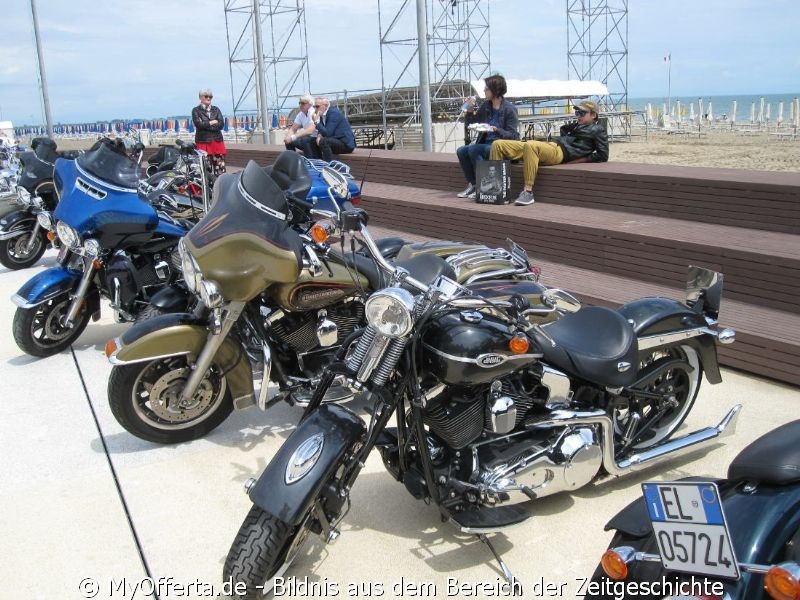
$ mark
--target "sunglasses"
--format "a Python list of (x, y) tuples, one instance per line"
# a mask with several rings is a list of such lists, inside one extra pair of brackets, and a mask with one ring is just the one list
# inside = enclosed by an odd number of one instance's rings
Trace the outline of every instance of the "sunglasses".
[(581, 117), (586, 115), (587, 113), (588, 115), (588, 111), (576, 109), (574, 112), (575, 116)]
[(322, 106), (320, 105), (314, 105), (315, 110), (316, 109), (318, 109)]
[(309, 102), (301, 101), (300, 100), (299, 105), (303, 106), (302, 105), (310, 104)]
[(211, 99), (213, 98), (213, 95), (204, 95), (201, 97)]

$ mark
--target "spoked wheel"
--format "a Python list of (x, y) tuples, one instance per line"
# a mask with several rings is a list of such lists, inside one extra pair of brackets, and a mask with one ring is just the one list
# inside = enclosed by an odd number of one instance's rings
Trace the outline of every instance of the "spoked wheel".
[(71, 304), (70, 295), (63, 295), (31, 308), (17, 308), (13, 322), (13, 333), (15, 341), (21, 350), (30, 355), (38, 357), (47, 357), (60, 352), (66, 348), (82, 334), (90, 318), (85, 302), (79, 311), (72, 327), (66, 327), (63, 323)]
[[(702, 369), (696, 349), (688, 345), (684, 345), (641, 353), (639, 371), (658, 363), (677, 359), (681, 362), (660, 373), (658, 377), (641, 390), (646, 393), (641, 398), (633, 399), (627, 407), (614, 409), (614, 426), (616, 435), (621, 436), (627, 431), (632, 419), (636, 415), (639, 430), (646, 428), (632, 448), (641, 449), (657, 444), (672, 435), (683, 422), (692, 408), (700, 387), (702, 376)], [(651, 395), (656, 395), (659, 399), (651, 399)]]
[(222, 369), (217, 365), (212, 365), (192, 398), (180, 403), (180, 397), (191, 371), (184, 356), (163, 358), (149, 362), (115, 366), (112, 370), (108, 385), (108, 393), (111, 410), (118, 422), (129, 432), (136, 436), (151, 442), (172, 444), (197, 439), (211, 431), (224, 421), (233, 409), (232, 399)]
[(240, 582), (246, 583), (246, 594), (240, 597), (249, 600), (272, 596), (275, 578), (282, 576), (294, 560), (307, 539), (311, 529), (311, 510), (299, 526), (293, 528), (257, 506), (253, 506), (244, 520), (227, 556), (223, 571), (223, 581), (232, 581), (234, 586)]
[(0, 241), (0, 264), (11, 270), (17, 270), (29, 267), (36, 263), (42, 256), (46, 249), (46, 238), (41, 233), (37, 234), (30, 248), (28, 246), (33, 230), (26, 235), (22, 235), (6, 240)]

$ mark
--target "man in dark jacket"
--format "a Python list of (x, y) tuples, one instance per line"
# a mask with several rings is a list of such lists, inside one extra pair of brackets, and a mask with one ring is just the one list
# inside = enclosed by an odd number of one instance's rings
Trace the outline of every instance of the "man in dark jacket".
[(333, 154), (347, 154), (352, 153), (356, 146), (354, 135), (350, 124), (345, 116), (336, 107), (331, 107), (328, 99), (324, 97), (318, 97), (315, 101), (313, 118), (318, 134), (316, 141), (322, 160), (331, 161)]
[(606, 129), (598, 122), (598, 108), (595, 102), (587, 100), (574, 107), (577, 120), (561, 127), (559, 136), (548, 142), (534, 140), (523, 142), (504, 140), (498, 140), (493, 143), (490, 154), (490, 160), (504, 159), (523, 160), (523, 189), (514, 204), (527, 205), (534, 203), (532, 188), (540, 165), (546, 166), (564, 163), (595, 162), (606, 162), (608, 158), (608, 141)]

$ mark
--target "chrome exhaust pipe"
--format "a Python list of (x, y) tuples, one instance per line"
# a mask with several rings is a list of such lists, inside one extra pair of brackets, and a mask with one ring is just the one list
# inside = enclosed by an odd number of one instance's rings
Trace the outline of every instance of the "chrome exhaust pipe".
[(602, 430), (602, 442), (603, 466), (610, 475), (620, 476), (645, 469), (665, 461), (680, 457), (705, 448), (717, 440), (735, 433), (736, 421), (743, 406), (736, 404), (716, 427), (707, 427), (677, 438), (669, 439), (655, 446), (632, 455), (617, 463), (615, 456), (613, 424), (607, 413), (601, 410), (580, 412), (562, 410), (554, 412), (551, 417), (531, 425), (535, 428), (549, 428), (553, 427), (599, 425)]

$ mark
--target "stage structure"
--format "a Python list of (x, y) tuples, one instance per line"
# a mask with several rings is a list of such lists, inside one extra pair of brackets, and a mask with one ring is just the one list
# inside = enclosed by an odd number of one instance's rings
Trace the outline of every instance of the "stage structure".
[(597, 80), (607, 84), (608, 94), (598, 99), (604, 112), (623, 112), (628, 110), (627, 80), (628, 68), (628, 0), (567, 0), (567, 15), (568, 79)]
[[(224, 0), (226, 30), (228, 46), (232, 101), (234, 117), (256, 116), (256, 127), (262, 127), (262, 114), (267, 117), (266, 129), (273, 125), (281, 114), (287, 114), (297, 105), (297, 97), (310, 90), (305, 13), (305, 0)], [(264, 85), (259, 85), (258, 70), (259, 58), (263, 65)], [(260, 16), (260, 33), (256, 25), (255, 14)], [(264, 100), (260, 89), (264, 89)]]
[[(464, 97), (474, 93), (469, 82), (487, 77), (490, 66), (489, 0), (427, 0), (427, 9), (431, 109), (435, 121), (439, 115), (457, 113)], [(381, 74), (381, 112), (384, 125), (395, 123), (419, 123), (420, 117), (417, 19), (415, 0), (378, 0)], [(362, 105), (355, 110), (362, 115), (373, 110)], [(378, 100), (374, 96), (367, 101)]]

